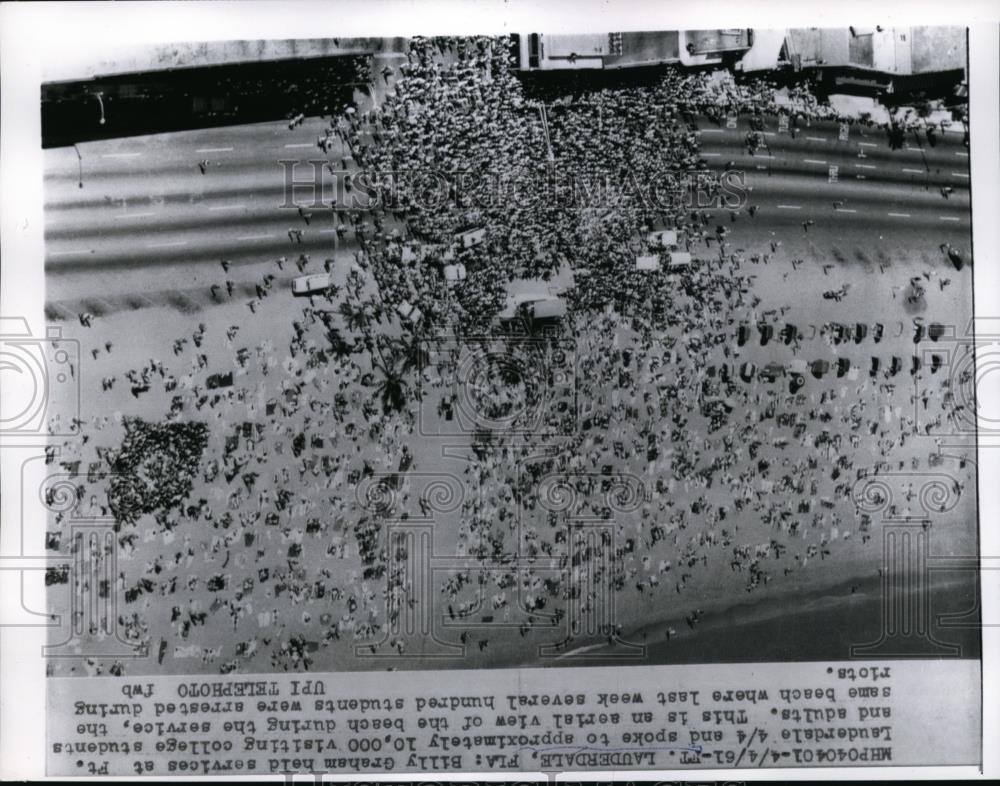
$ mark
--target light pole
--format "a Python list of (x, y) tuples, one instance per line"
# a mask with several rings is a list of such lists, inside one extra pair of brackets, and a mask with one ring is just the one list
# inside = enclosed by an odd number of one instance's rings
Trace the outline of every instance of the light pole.
[(78, 176), (78, 186), (81, 190), (83, 188), (82, 175), (82, 156), (80, 152), (76, 143), (74, 143), (73, 146), (78, 158), (79, 175)]

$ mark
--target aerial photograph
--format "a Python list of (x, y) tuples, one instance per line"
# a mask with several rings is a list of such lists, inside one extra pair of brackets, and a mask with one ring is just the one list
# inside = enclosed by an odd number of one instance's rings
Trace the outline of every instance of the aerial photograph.
[(50, 677), (463, 669), (842, 660), (857, 657), (980, 658), (977, 575), (946, 560), (978, 554), (972, 244), (967, 43), (965, 27), (873, 27), (688, 30), (216, 41), (122, 47), (86, 68), (54, 64), (41, 88), (46, 314), (67, 374), (47, 415), (47, 611), (65, 621), (49, 636)]

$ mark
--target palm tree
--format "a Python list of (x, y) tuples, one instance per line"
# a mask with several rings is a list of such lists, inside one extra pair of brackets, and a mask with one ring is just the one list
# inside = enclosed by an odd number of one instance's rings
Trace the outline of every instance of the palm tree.
[(373, 359), (373, 369), (380, 373), (380, 378), (375, 387), (376, 393), (381, 400), (384, 412), (402, 412), (406, 407), (409, 389), (402, 366), (403, 360), (398, 351), (394, 350), (388, 353), (388, 360), (380, 350), (378, 359)]
[(358, 331), (363, 332), (367, 332), (368, 322), (368, 316), (365, 310), (362, 306), (356, 306), (347, 300), (340, 302), (339, 311), (345, 322), (347, 329), (352, 332)]
[(399, 341), (395, 350), (399, 355), (401, 359), (401, 370), (404, 372), (414, 371), (418, 374), (422, 373), (429, 361), (426, 350), (422, 341), (416, 336), (410, 336)]
[(355, 345), (346, 340), (339, 329), (332, 325), (327, 332), (327, 338), (330, 343), (332, 351), (339, 357), (346, 357), (354, 352), (356, 348)]

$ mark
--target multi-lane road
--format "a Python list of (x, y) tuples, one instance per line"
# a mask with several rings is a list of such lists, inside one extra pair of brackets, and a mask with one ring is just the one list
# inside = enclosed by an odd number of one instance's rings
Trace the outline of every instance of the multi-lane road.
[[(353, 233), (337, 234), (338, 218), (330, 208), (308, 209), (309, 223), (287, 199), (289, 179), (306, 184), (321, 180), (323, 203), (344, 199), (343, 175), (353, 164), (336, 136), (326, 153), (316, 144), (330, 126), (327, 120), (312, 117), (290, 131), (286, 123), (268, 123), (103, 141), (45, 151), (45, 229), (49, 311), (52, 318), (67, 318), (81, 310), (111, 311), (160, 304), (211, 303), (209, 288), (228, 279), (240, 286), (270, 271), (287, 280), (298, 274), (292, 263), (277, 271), (274, 260), (285, 255), (291, 261), (304, 252), (317, 261), (353, 250)], [(746, 121), (733, 128), (701, 123), (701, 155), (710, 170), (735, 169), (745, 172), (749, 203), (757, 207), (752, 220), (741, 212), (739, 220), (772, 237), (848, 242), (863, 247), (876, 237), (934, 248), (947, 241), (967, 253), (970, 240), (969, 153), (959, 133), (939, 134), (933, 146), (923, 134), (910, 134), (901, 148), (892, 150), (882, 129), (853, 126), (844, 140), (836, 123), (816, 122), (792, 135), (772, 117), (765, 123), (764, 145), (750, 156), (745, 146)], [(307, 205), (314, 200), (310, 185), (299, 185), (294, 200)], [(219, 266), (224, 258), (232, 263), (228, 275)], [(320, 160), (331, 162), (328, 169), (307, 163)]]

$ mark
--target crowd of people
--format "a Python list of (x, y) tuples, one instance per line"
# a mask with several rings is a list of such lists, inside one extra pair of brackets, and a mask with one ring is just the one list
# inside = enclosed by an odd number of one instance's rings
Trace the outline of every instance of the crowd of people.
[[(184, 462), (191, 482), (117, 522), (128, 637), (163, 659), (198, 657), (217, 670), (359, 668), (354, 652), (410, 654), (408, 639), (392, 632), (406, 604), (433, 604), (437, 620), (479, 624), (460, 633), (483, 654), (495, 633), (482, 632), (483, 616), (518, 622), (519, 639), (548, 637), (567, 614), (606, 614), (608, 594), (625, 596), (637, 615), (685, 618), (692, 629), (705, 615), (697, 592), (720, 563), (750, 593), (872, 534), (854, 499), (856, 485), (875, 472), (922, 469), (942, 460), (936, 448), (913, 446), (914, 435), (948, 419), (956, 404), (949, 380), (915, 364), (908, 374), (924, 386), (900, 384), (890, 366), (816, 377), (792, 390), (784, 373), (745, 380), (735, 369), (761, 355), (739, 333), (747, 324), (785, 334), (785, 359), (839, 359), (835, 330), (804, 336), (755, 289), (753, 268), (761, 259), (732, 244), (727, 212), (719, 225), (685, 200), (693, 178), (704, 175), (693, 119), (776, 112), (773, 87), (669, 70), (656, 86), (597, 90), (545, 111), (524, 98), (503, 38), (414, 39), (404, 61), (377, 74), (389, 88), (379, 107), (335, 117), (321, 146), (373, 172), (445, 173), (444, 194), (427, 195), (412, 178), (368, 210), (337, 209), (359, 244), (351, 264), (326, 264), (337, 281), (295, 313), (288, 338), (246, 343), (239, 323), (217, 337), (200, 328), (176, 339), (170, 367), (157, 360), (128, 374), (136, 402), (166, 401), (165, 420), (206, 424), (181, 451), (143, 440), (145, 466), (171, 473)], [(557, 332), (499, 335), (492, 328), (513, 280), (560, 280), (569, 268), (568, 313)], [(497, 199), (489, 178), (460, 179), (469, 173), (528, 173), (537, 188), (554, 161), (562, 177), (583, 180), (598, 173), (612, 184), (601, 203), (573, 207), (531, 192), (520, 199)], [(388, 542), (388, 523), (434, 520), (435, 552), (468, 560), (434, 575), (436, 598), (419, 598), (404, 544)], [(425, 478), (449, 472), (438, 441), (427, 438), (468, 413), (459, 476), (468, 487), (457, 505), (438, 508)], [(649, 234), (664, 227), (676, 231), (696, 262), (675, 271), (639, 271), (636, 256), (650, 252)], [(126, 437), (128, 419), (100, 417), (86, 442), (66, 441), (59, 460), (72, 465)], [(111, 461), (88, 481), (78, 499), (100, 509)], [(667, 199), (647, 200), (643, 192), (668, 174), (673, 185)], [(275, 278), (258, 281), (248, 304), (256, 315)], [(816, 118), (827, 111), (804, 92), (795, 98)], [(603, 618), (602, 636), (617, 641), (622, 623)], [(444, 266), (462, 263), (468, 275), (449, 280)], [(465, 243), (461, 233), (481, 230), (481, 240)], [(564, 492), (542, 493), (552, 477)], [(313, 272), (304, 254), (298, 270)]]

